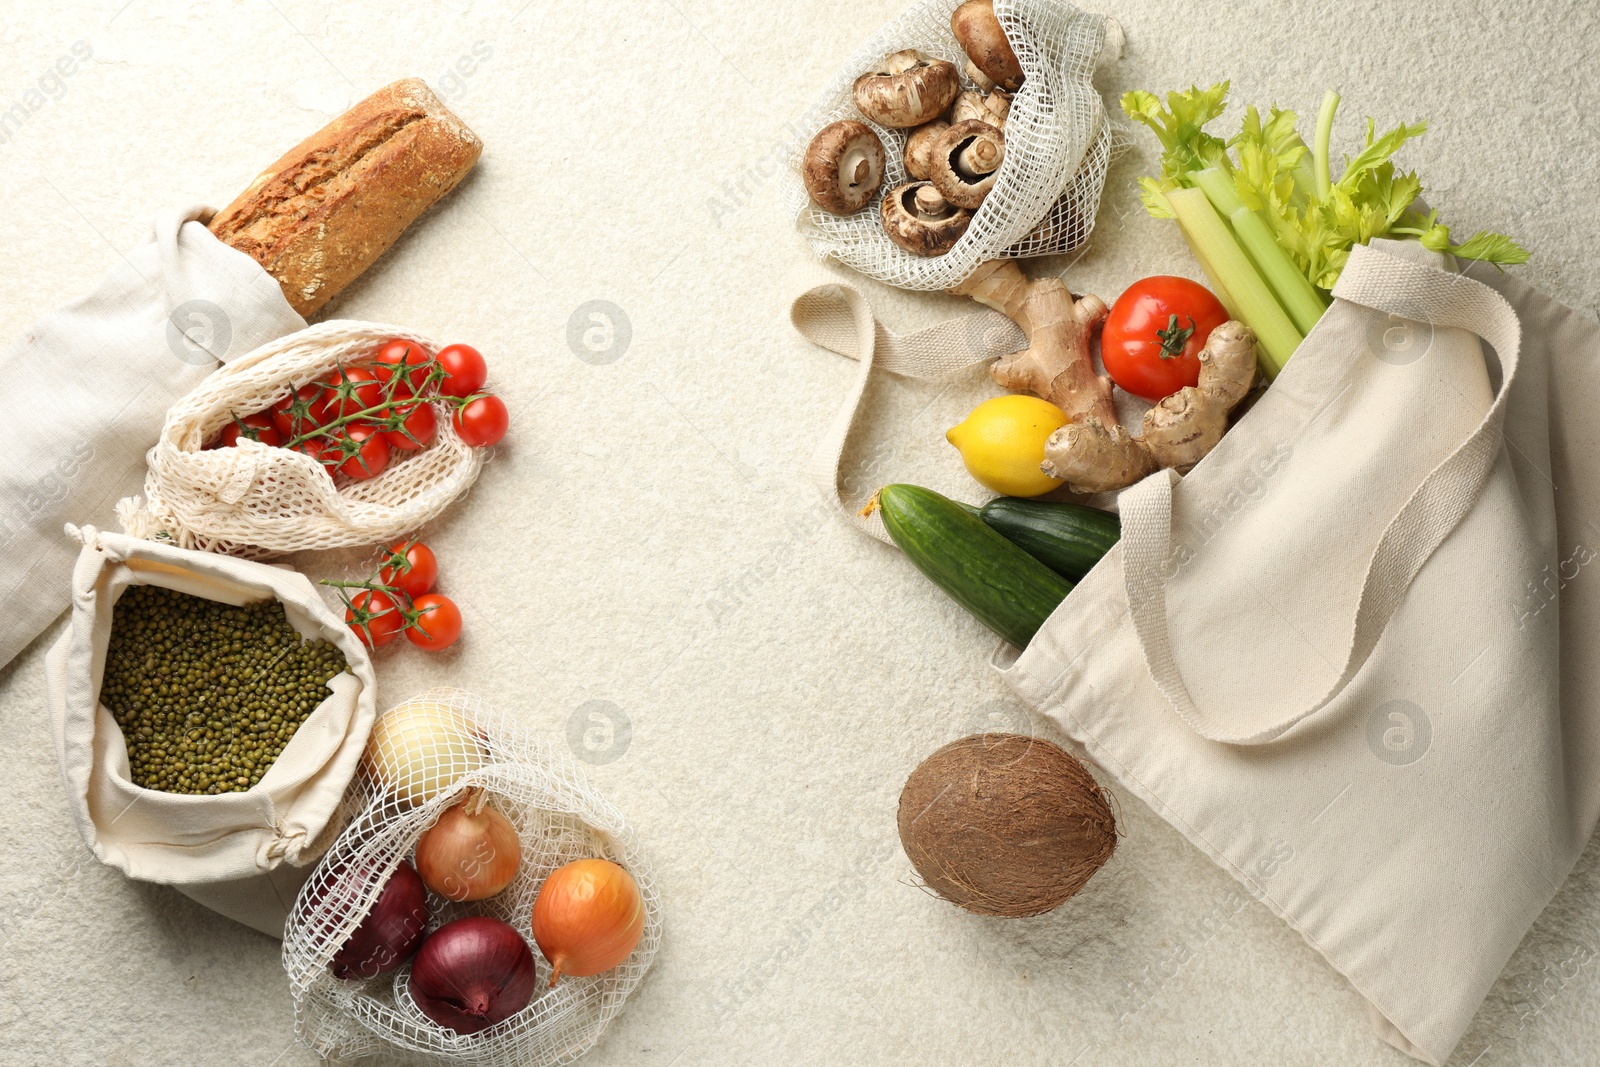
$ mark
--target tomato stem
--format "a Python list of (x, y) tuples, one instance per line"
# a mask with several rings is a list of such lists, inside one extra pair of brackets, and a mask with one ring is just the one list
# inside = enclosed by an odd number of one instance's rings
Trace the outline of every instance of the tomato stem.
[(1192, 316), (1187, 316), (1190, 325), (1180, 328), (1178, 315), (1174, 313), (1169, 315), (1168, 325), (1165, 329), (1157, 331), (1157, 336), (1161, 343), (1160, 358), (1164, 360), (1174, 358), (1181, 355), (1195, 331), (1197, 324)]

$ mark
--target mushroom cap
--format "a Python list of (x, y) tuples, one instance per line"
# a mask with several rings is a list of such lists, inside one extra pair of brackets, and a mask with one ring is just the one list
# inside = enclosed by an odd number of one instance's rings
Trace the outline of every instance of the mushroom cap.
[(908, 128), (922, 125), (940, 116), (947, 108), (960, 90), (959, 72), (953, 64), (926, 56), (915, 50), (905, 50), (887, 55), (882, 63), (859, 77), (854, 84), (853, 95), (857, 108), (870, 120), (888, 128)]
[(941, 133), (929, 149), (930, 181), (950, 204), (960, 208), (976, 209), (994, 186), (1000, 165), (1004, 158), (1004, 134), (986, 122), (968, 120), (955, 123)]
[(1016, 92), (1024, 81), (1024, 72), (994, 12), (992, 0), (966, 0), (951, 14), (951, 31), (974, 65), (992, 82), (1009, 92)]
[(823, 209), (838, 214), (851, 214), (864, 208), (880, 188), (885, 170), (885, 150), (877, 134), (865, 123), (855, 120), (841, 120), (825, 127), (814, 136), (808, 146), (802, 165), (803, 182), (812, 198)]
[[(971, 221), (972, 212), (942, 202), (929, 182), (920, 181), (899, 186), (884, 198), (880, 208), (885, 232), (894, 243), (912, 254), (927, 257), (943, 255), (956, 243)], [(937, 217), (918, 206), (938, 203), (943, 210)]]
[(929, 166), (929, 151), (933, 143), (944, 130), (948, 128), (949, 123), (942, 120), (936, 120), (914, 129), (907, 138), (904, 154), (904, 165), (909, 176), (914, 179), (925, 180), (930, 177)]

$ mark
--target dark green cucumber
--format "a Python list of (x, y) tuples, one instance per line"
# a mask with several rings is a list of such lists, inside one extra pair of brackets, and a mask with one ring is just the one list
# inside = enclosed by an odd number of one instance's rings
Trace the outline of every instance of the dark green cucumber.
[(1015, 545), (1060, 575), (1075, 582), (1082, 579), (1120, 538), (1120, 520), (1115, 514), (1078, 504), (1007, 497), (1000, 497), (989, 502), (978, 512), (983, 521)]
[(1045, 620), (1072, 589), (1072, 584), (1008, 541), (968, 509), (930, 489), (897, 483), (880, 489), (877, 499), (883, 522), (893, 540), (919, 570), (988, 627), (1019, 649), (1026, 647)]

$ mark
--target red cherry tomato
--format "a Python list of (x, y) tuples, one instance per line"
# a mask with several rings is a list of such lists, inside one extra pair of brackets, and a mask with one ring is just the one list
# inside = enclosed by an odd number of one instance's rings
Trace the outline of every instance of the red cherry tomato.
[(315, 384), (307, 384), (299, 388), (296, 392), (272, 405), (268, 411), (277, 430), (289, 440), (321, 425), (316, 413), (321, 407), (319, 402), (321, 391)]
[(267, 446), (281, 446), (284, 442), (284, 438), (274, 424), (268, 412), (257, 412), (225, 424), (221, 432), (220, 447), (236, 446), (240, 438), (247, 436)]
[(391, 448), (407, 451), (415, 451), (427, 446), (432, 440), (437, 430), (437, 419), (432, 403), (423, 402), (408, 407), (400, 401), (412, 399), (409, 395), (396, 395), (393, 410), (404, 414), (403, 429), (385, 431), (384, 436)]
[(437, 594), (427, 594), (413, 600), (413, 608), (420, 613), (414, 624), (406, 629), (406, 637), (415, 645), (429, 651), (437, 651), (448, 647), (459, 638), (462, 627), (462, 617), (456, 604), (447, 597)]
[(413, 342), (398, 338), (384, 342), (375, 355), (373, 371), (378, 381), (388, 383), (398, 368), (402, 365), (418, 367), (406, 373), (403, 386), (413, 393), (421, 389), (428, 376), (428, 365), (432, 358), (425, 348)]
[(338, 451), (326, 437), (315, 437), (306, 439), (292, 449), (304, 454), (321, 464), (331, 476), (338, 468), (342, 461)]
[(1212, 330), (1229, 318), (1226, 309), (1208, 289), (1186, 278), (1156, 275), (1134, 283), (1119, 297), (1110, 312), (1102, 332), (1102, 360), (1113, 381), (1124, 390), (1154, 402), (1185, 387), (1197, 384), (1200, 366), (1198, 356)]
[(383, 386), (372, 372), (358, 367), (338, 369), (323, 380), (317, 405), (314, 410), (319, 422), (328, 423), (343, 417), (356, 415), (382, 403), (384, 395)]
[(464, 442), (471, 446), (482, 447), (492, 445), (501, 440), (507, 431), (509, 418), (505, 403), (499, 398), (491, 394), (480, 397), (455, 411), (453, 418), (455, 430)]
[(466, 344), (452, 344), (441, 349), (436, 357), (446, 373), (439, 385), (440, 394), (464, 398), (481, 390), (486, 380), (487, 373), (486, 362), (478, 350)]
[(376, 476), (384, 470), (390, 458), (390, 448), (385, 436), (374, 427), (364, 423), (344, 427), (344, 439), (358, 444), (360, 449), (352, 450), (341, 442), (337, 442), (327, 447), (326, 452), (344, 457), (337, 467), (338, 471), (353, 480), (365, 480)]
[(404, 620), (391, 597), (382, 592), (374, 590), (364, 590), (351, 597), (351, 608), (347, 608), (345, 618), (347, 623), (369, 648), (381, 647), (393, 641), (404, 625)]
[(415, 600), (432, 589), (438, 574), (438, 567), (435, 555), (427, 545), (419, 541), (401, 541), (389, 546), (390, 557), (401, 556), (405, 562), (382, 566), (379, 571), (379, 582), (396, 587)]

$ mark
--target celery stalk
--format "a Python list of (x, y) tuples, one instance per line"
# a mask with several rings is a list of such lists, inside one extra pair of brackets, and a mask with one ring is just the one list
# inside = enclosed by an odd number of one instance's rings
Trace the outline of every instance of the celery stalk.
[(1191, 176), (1221, 216), (1231, 223), (1234, 234), (1301, 334), (1309, 333), (1326, 309), (1323, 299), (1278, 243), (1267, 224), (1244, 204), (1236, 191), (1232, 175), (1221, 168), (1206, 168)]
[(1336, 91), (1329, 89), (1325, 93), (1319, 112), (1315, 139), (1314, 162), (1317, 198), (1321, 201), (1327, 201), (1332, 188), (1331, 169), (1331, 135), (1335, 116), (1341, 97)]
[(1302, 336), (1201, 189), (1170, 190), (1166, 196), (1185, 234), (1213, 285), (1227, 292), (1229, 309), (1255, 332), (1262, 366), (1269, 378), (1275, 377), (1299, 345)]

